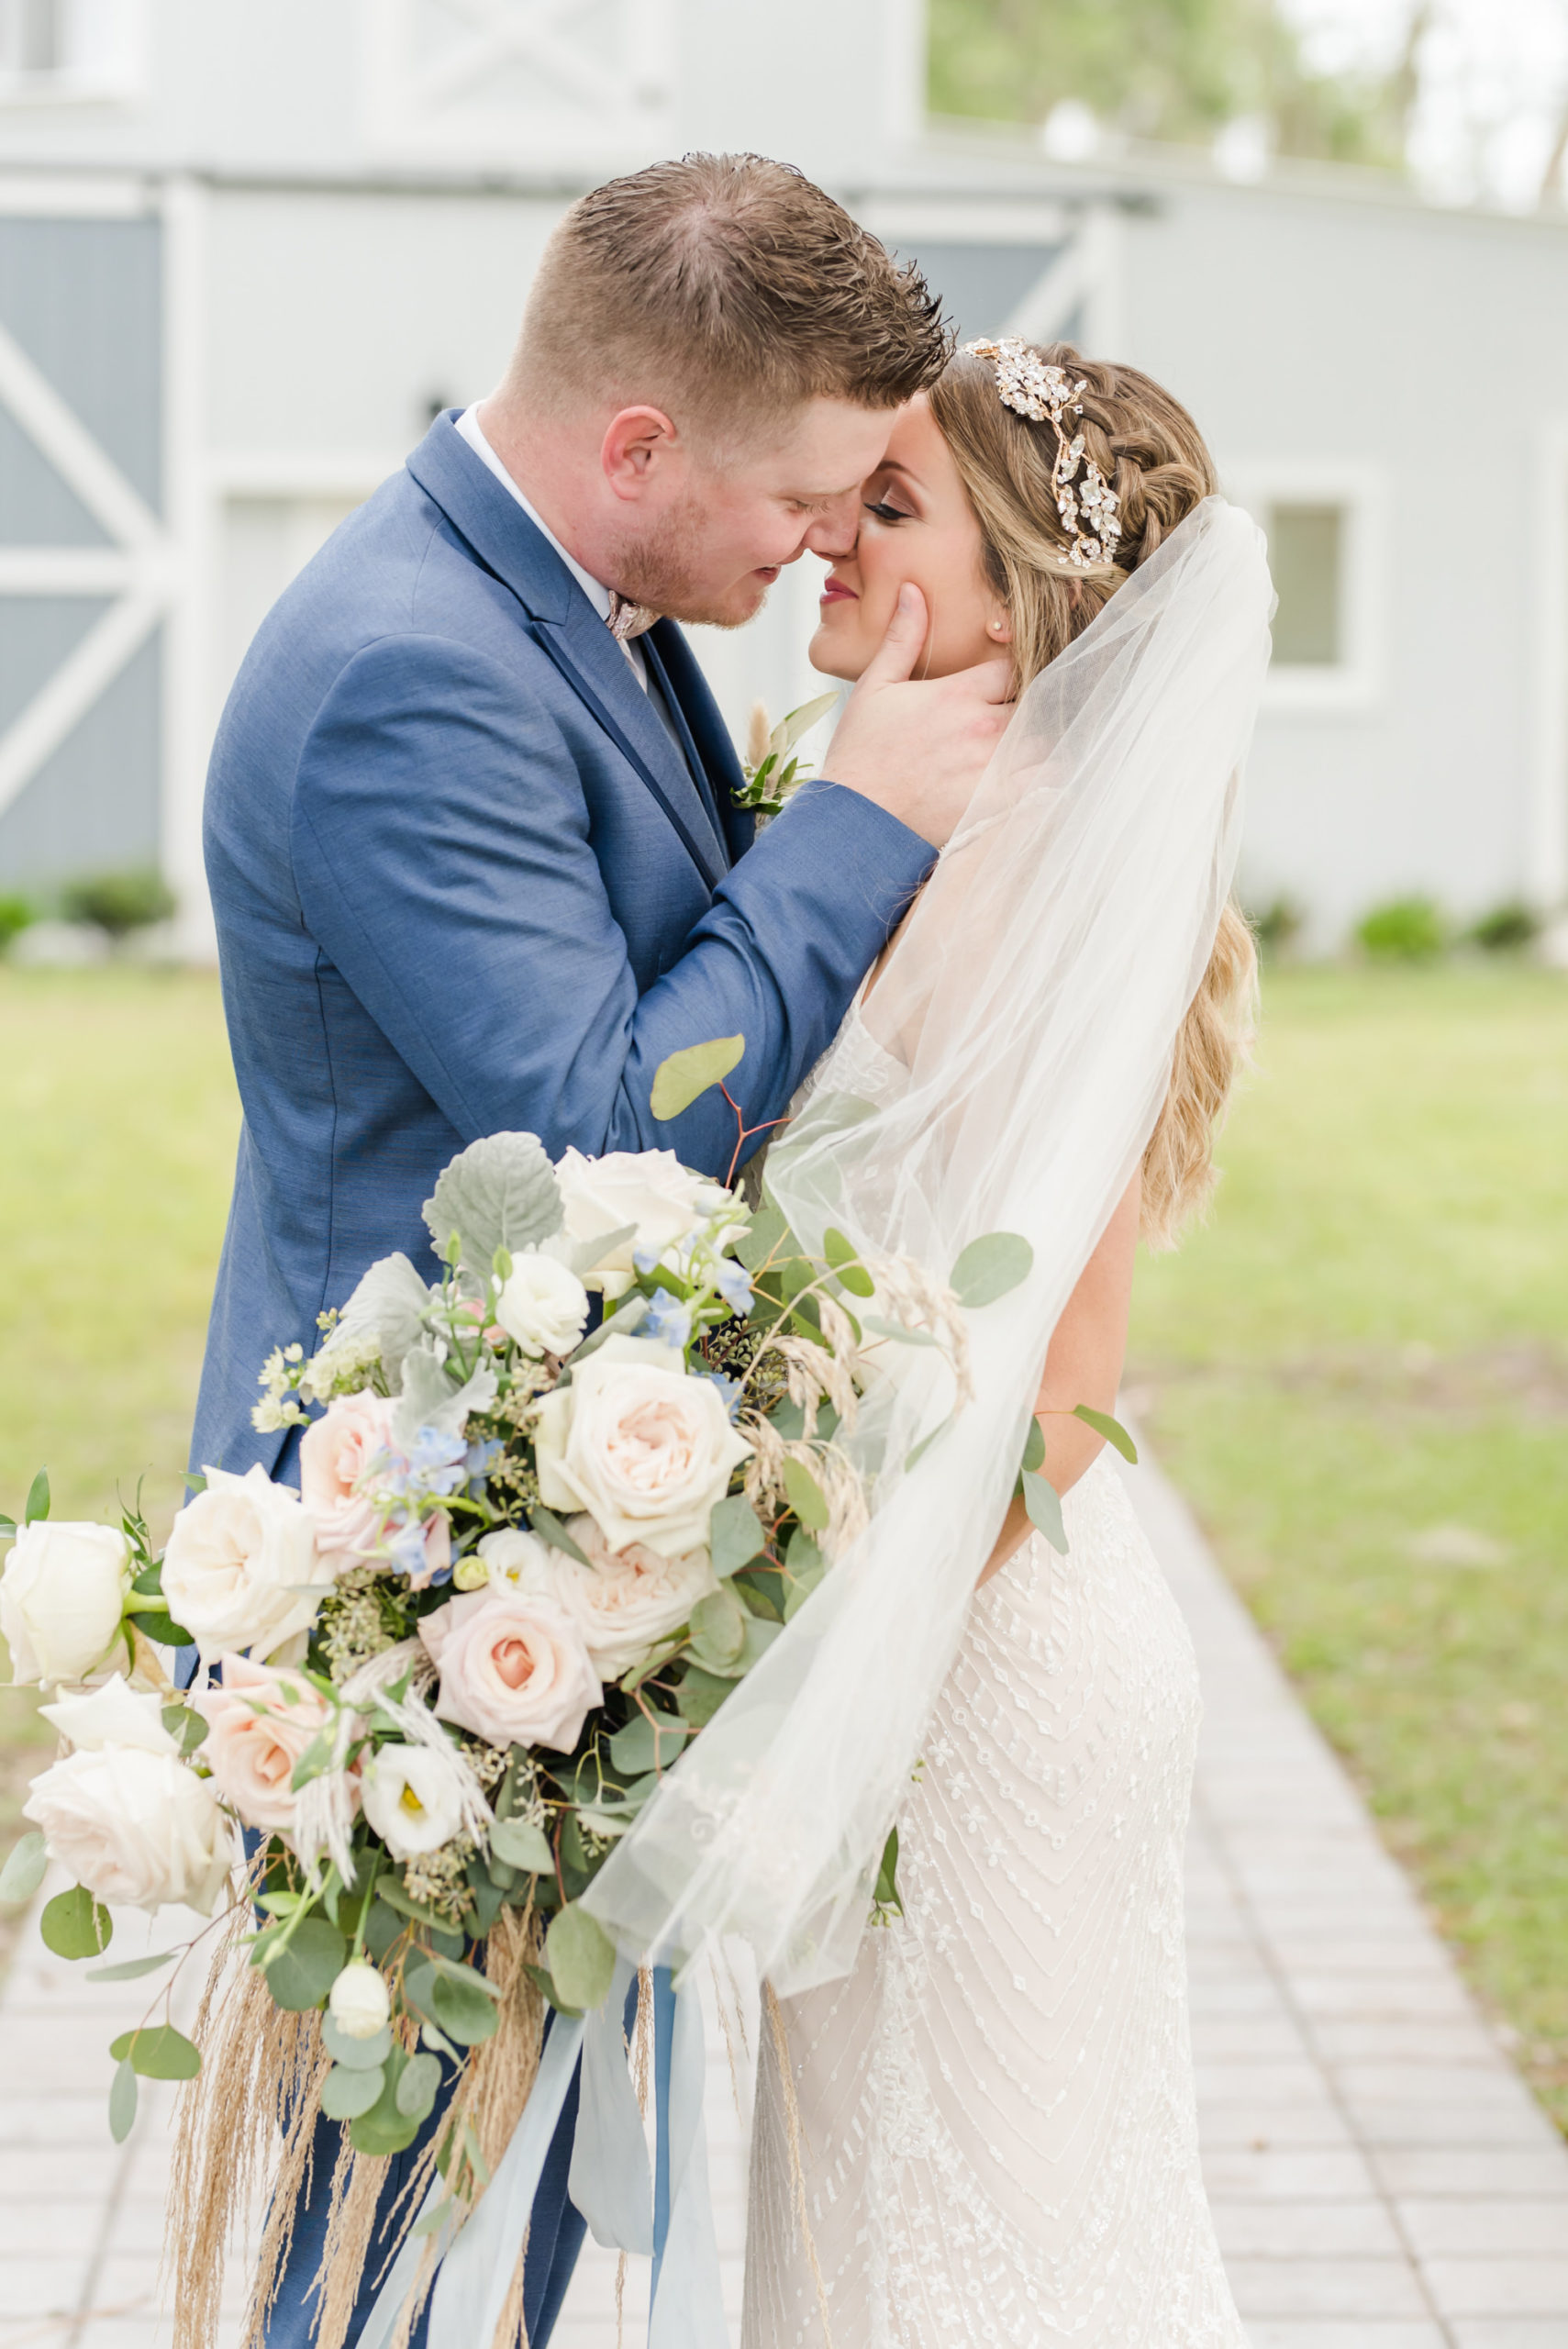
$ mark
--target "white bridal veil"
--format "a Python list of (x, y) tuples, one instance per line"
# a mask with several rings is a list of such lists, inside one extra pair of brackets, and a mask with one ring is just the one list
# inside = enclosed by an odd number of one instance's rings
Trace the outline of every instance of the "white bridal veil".
[(1011, 1491), (1051, 1332), (1147, 1143), (1164, 1096), (1175, 1036), (1205, 968), (1235, 863), (1241, 773), (1268, 656), (1271, 590), (1261, 532), (1240, 510), (1211, 497), (1192, 514), (1025, 694), (960, 830), (940, 859), (861, 1016), (849, 1020), (769, 1166), (769, 1187), (806, 1250), (836, 1226), (868, 1257), (910, 1256), (942, 1282), (966, 1243), (993, 1230), (1023, 1234), (1033, 1250), (1032, 1272), (1011, 1294), (969, 1315), (973, 1398), (953, 1414), (953, 1373), (938, 1351), (883, 1343), (851, 1451), (873, 1480), (872, 1521), (659, 1789), (584, 1898), (626, 1952), (679, 1958), (717, 1933), (740, 1933), (783, 1993), (847, 1972), (865, 1920), (877, 1863)]

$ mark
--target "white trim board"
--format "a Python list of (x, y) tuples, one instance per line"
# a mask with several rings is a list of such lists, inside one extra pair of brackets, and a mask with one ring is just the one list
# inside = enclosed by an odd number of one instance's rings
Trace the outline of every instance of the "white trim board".
[(1219, 465), (1223, 492), (1261, 519), (1262, 510), (1276, 503), (1322, 503), (1340, 506), (1346, 517), (1341, 588), (1344, 658), (1333, 664), (1273, 665), (1268, 672), (1262, 696), (1263, 709), (1332, 716), (1376, 709), (1387, 694), (1389, 559), (1392, 498), (1388, 476), (1379, 468), (1332, 462), (1251, 458)]
[(1533, 772), (1526, 849), (1526, 892), (1543, 909), (1559, 910), (1568, 899), (1568, 417), (1559, 417), (1545, 427), (1541, 435), (1543, 496), (1534, 507), (1539, 518), (1536, 591), (1533, 598), (1536, 642), (1532, 686)]

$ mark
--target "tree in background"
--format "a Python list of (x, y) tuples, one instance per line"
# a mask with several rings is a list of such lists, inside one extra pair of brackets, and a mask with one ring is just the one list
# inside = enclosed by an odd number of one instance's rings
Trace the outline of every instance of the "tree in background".
[(1064, 101), (1087, 106), (1106, 129), (1128, 138), (1206, 143), (1240, 118), (1264, 124), (1277, 152), (1395, 168), (1403, 161), (1408, 117), (1418, 91), (1417, 57), (1430, 17), (1429, 0), (1415, 6), (1401, 56), (1385, 75), (1356, 77), (1315, 72), (1305, 63), (1298, 35), (1271, 0), (930, 0), (930, 106), (935, 114), (1041, 123)]

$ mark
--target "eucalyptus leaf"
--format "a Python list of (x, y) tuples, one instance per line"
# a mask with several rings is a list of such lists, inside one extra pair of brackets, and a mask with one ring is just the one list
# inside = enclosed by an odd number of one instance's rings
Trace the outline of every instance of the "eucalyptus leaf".
[(711, 1720), (732, 1692), (735, 1683), (732, 1679), (710, 1674), (695, 1665), (689, 1665), (676, 1692), (675, 1701), (682, 1715), (695, 1730), (704, 1727)]
[(784, 1609), (784, 1623), (792, 1621), (808, 1598), (823, 1579), (827, 1570), (827, 1562), (817, 1544), (797, 1531), (791, 1540), (785, 1560), (788, 1584)]
[(850, 1294), (864, 1298), (874, 1295), (874, 1283), (860, 1262), (858, 1252), (845, 1235), (835, 1228), (828, 1227), (824, 1233), (823, 1249), (825, 1259), (840, 1284)]
[(429, 1994), (429, 2014), (449, 2039), (463, 2046), (477, 2044), (494, 2035), (499, 2024), (495, 2004), (484, 1989), (470, 1980), (458, 1979), (444, 1972), (439, 1972)]
[(519, 1819), (496, 1821), (490, 1831), (489, 1848), (493, 1856), (508, 1866), (534, 1874), (550, 1873), (554, 1864), (550, 1843), (542, 1828)]
[(585, 1566), (591, 1563), (557, 1515), (541, 1503), (535, 1501), (529, 1506), (529, 1519), (532, 1529), (541, 1541)]
[(386, 2025), (369, 2038), (358, 2039), (343, 2031), (328, 2012), (323, 2018), (321, 2027), (323, 2042), (337, 2064), (349, 2070), (377, 2071), (384, 2063), (393, 2043), (390, 2030)]
[(461, 1240), (462, 1263), (472, 1273), (484, 1276), (500, 1247), (517, 1254), (538, 1249), (560, 1230), (565, 1217), (560, 1189), (550, 1160), (536, 1135), (520, 1132), (502, 1132), (479, 1139), (452, 1160), (439, 1178), (422, 1214), (439, 1249), (455, 1230)]
[(197, 2076), (201, 2069), (200, 2049), (172, 2026), (166, 2024), (144, 2027), (123, 2033), (111, 2043), (110, 2055), (116, 2062), (128, 2061), (138, 2076), (161, 2080), (183, 2080)]
[(789, 1236), (787, 1223), (781, 1210), (770, 1202), (764, 1205), (752, 1218), (748, 1230), (738, 1242), (735, 1252), (740, 1262), (750, 1271), (756, 1272)]
[(724, 1580), (764, 1553), (766, 1534), (751, 1506), (743, 1494), (736, 1494), (718, 1502), (711, 1512), (709, 1530), (710, 1556), (715, 1575)]
[(115, 1983), (137, 1979), (161, 1969), (182, 1954), (176, 1950), (168, 1950), (110, 1965), (90, 1969), (85, 1978), (94, 1982)]
[(40, 1468), (32, 1481), (24, 1508), (24, 1524), (48, 1520), (51, 1505), (50, 1479), (47, 1468)]
[(1073, 1408), (1073, 1414), (1101, 1436), (1130, 1464), (1138, 1465), (1138, 1453), (1135, 1442), (1128, 1431), (1114, 1417), (1081, 1403)]
[(434, 2054), (422, 2053), (410, 2055), (395, 2089), (395, 2099), (398, 2110), (404, 2117), (422, 2123), (432, 2110), (440, 2087), (441, 2065)]
[(790, 1505), (802, 1524), (814, 1532), (827, 1528), (830, 1514), (828, 1502), (817, 1479), (803, 1464), (792, 1456), (785, 1459), (784, 1472), (785, 1487)]
[(939, 1341), (928, 1331), (907, 1328), (901, 1324), (873, 1316), (865, 1316), (861, 1323), (864, 1330), (887, 1340), (910, 1345), (929, 1347), (938, 1346)]
[(431, 1291), (406, 1256), (398, 1252), (373, 1264), (354, 1289), (335, 1329), (322, 1349), (322, 1358), (328, 1364), (334, 1353), (373, 1338), (390, 1382), (395, 1384), (406, 1355), (419, 1342), (424, 1331), (424, 1316), (431, 1302)]
[(738, 1661), (746, 1641), (747, 1612), (732, 1590), (721, 1588), (706, 1596), (693, 1609), (690, 1616), (691, 1647), (699, 1664), (722, 1671)]
[(204, 1742), (208, 1732), (208, 1722), (189, 1705), (172, 1704), (161, 1708), (161, 1719), (163, 1728), (178, 1741), (183, 1758), (188, 1758)]
[(373, 2110), (381, 2099), (386, 2084), (383, 2065), (355, 2069), (336, 2063), (323, 2079), (320, 2095), (320, 2108), (326, 2118), (341, 2122), (355, 2121)]
[(1045, 1441), (1038, 1418), (1030, 1417), (1021, 1464), (1021, 1469), (1038, 1472), (1043, 1468), (1045, 1458)]
[(684, 1049), (666, 1057), (656, 1071), (650, 1097), (651, 1114), (660, 1122), (669, 1122), (683, 1114), (701, 1095), (724, 1080), (743, 1059), (746, 1044), (743, 1033), (715, 1039)]
[[(751, 1670), (782, 1631), (783, 1623), (748, 1611), (745, 1617), (745, 1638), (740, 1655), (728, 1665), (694, 1665), (695, 1670), (733, 1683)], [(685, 1706), (680, 1704), (677, 1691), (677, 1705), (685, 1719), (693, 1719)]]
[(0, 1874), (0, 1903), (19, 1904), (30, 1899), (42, 1881), (48, 1866), (48, 1855), (43, 1834), (36, 1830), (24, 1834), (11, 1851)]
[(62, 1958), (75, 1959), (100, 1954), (112, 1939), (113, 1924), (108, 1909), (95, 1901), (83, 1887), (74, 1887), (47, 1902), (39, 1920), (40, 1935), (49, 1948)]
[(906, 1457), (904, 1464), (906, 1473), (910, 1473), (930, 1449), (952, 1424), (951, 1414), (917, 1442)]
[[(633, 1778), (660, 1767), (670, 1767), (689, 1732), (686, 1722), (655, 1708), (651, 1718), (639, 1712), (611, 1737), (608, 1749), (613, 1766), (623, 1778)], [(740, 1642), (736, 1642), (735, 1653), (739, 1655)]]
[(1029, 1242), (1020, 1235), (1004, 1231), (987, 1233), (971, 1242), (960, 1254), (950, 1275), (950, 1285), (963, 1306), (973, 1310), (989, 1305), (1018, 1286), (1028, 1275), (1033, 1264), (1033, 1251)]
[(122, 2059), (118, 2064), (110, 2090), (108, 2104), (108, 2116), (111, 2134), (116, 2143), (124, 2143), (135, 2122), (139, 2100), (139, 2088), (134, 2068), (128, 2060)]
[[(344, 1936), (321, 1917), (308, 1916), (291, 1932), (288, 1941), (262, 1959), (269, 1988), (277, 2006), (290, 2011), (305, 2011), (325, 2000), (347, 1956)], [(265, 1942), (257, 1946), (265, 1953)]]
[(1025, 1504), (1030, 1520), (1053, 1549), (1062, 1555), (1068, 1554), (1069, 1545), (1063, 1524), (1060, 1497), (1045, 1477), (1029, 1469), (1022, 1472)]
[(545, 1938), (545, 1958), (552, 1981), (564, 2000), (583, 2013), (598, 2007), (608, 1994), (614, 1976), (616, 1948), (595, 1919), (574, 1902), (561, 1909), (551, 1922)]

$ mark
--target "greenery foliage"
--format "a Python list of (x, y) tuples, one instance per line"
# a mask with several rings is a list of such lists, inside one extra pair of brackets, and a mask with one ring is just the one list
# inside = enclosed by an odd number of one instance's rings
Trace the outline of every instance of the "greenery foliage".
[(0, 952), (36, 918), (36, 909), (28, 899), (19, 895), (0, 895)]
[(1422, 971), (1295, 969), (1266, 977), (1260, 1072), (1240, 1101), (1221, 1145), (1225, 1176), (1214, 1220), (1180, 1252), (1140, 1266), (1129, 1377), (1144, 1422), (1323, 1726), (1343, 1753), (1486, 1999), (1518, 2034), (1529, 2077), (1568, 2127), (1568, 981), (1547, 972), (1470, 961)]
[(1467, 941), (1489, 952), (1521, 951), (1533, 943), (1543, 927), (1539, 912), (1521, 901), (1508, 900), (1492, 909), (1476, 921), (1466, 933)]
[(1413, 895), (1387, 902), (1370, 910), (1356, 926), (1355, 939), (1362, 951), (1373, 961), (1391, 963), (1418, 963), (1433, 961), (1444, 952), (1449, 942), (1449, 928), (1436, 902), (1424, 895)]
[(936, 114), (1040, 123), (1063, 99), (1085, 103), (1111, 129), (1137, 139), (1205, 142), (1237, 117), (1264, 117), (1283, 153), (1367, 164), (1398, 164), (1412, 78), (1407, 62), (1382, 79), (1361, 81), (1313, 72), (1304, 61), (1298, 36), (1274, 0), (930, 0), (929, 102)]
[(95, 925), (117, 940), (172, 918), (176, 908), (173, 895), (156, 870), (131, 870), (85, 877), (66, 886), (61, 893), (61, 910), (67, 919)]

